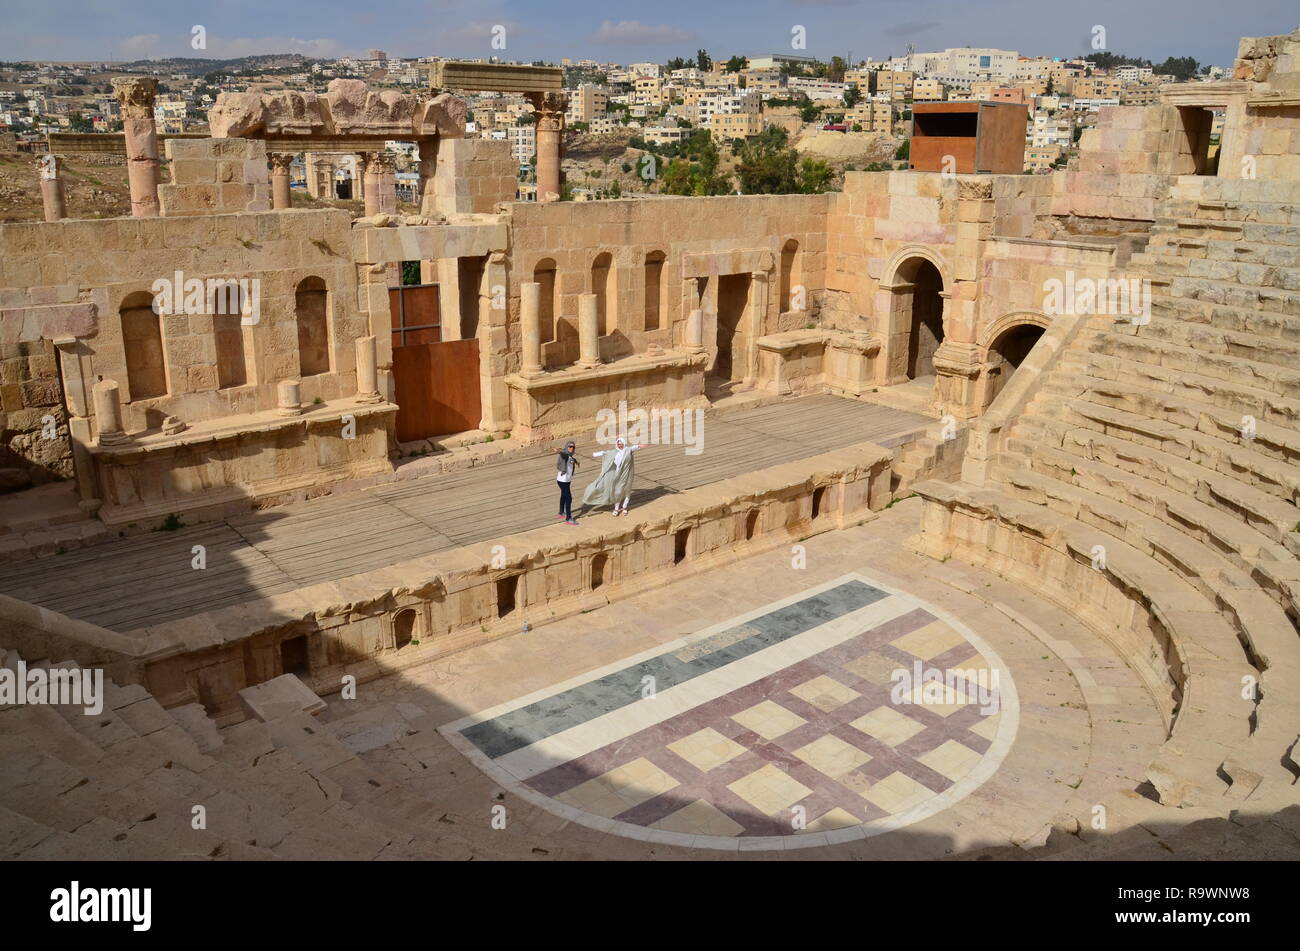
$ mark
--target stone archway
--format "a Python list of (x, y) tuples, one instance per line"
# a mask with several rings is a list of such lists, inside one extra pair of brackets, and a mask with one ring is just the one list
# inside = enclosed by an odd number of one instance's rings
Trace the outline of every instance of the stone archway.
[(885, 326), (881, 328), (887, 341), (884, 384), (892, 385), (931, 379), (935, 374), (934, 357), (946, 336), (946, 312), (951, 281), (946, 261), (930, 248), (920, 245), (910, 245), (899, 250), (884, 270), (877, 301), (879, 312), (887, 315)]
[(1043, 335), (1050, 322), (1046, 316), (1031, 311), (1004, 315), (988, 327), (982, 336), (980, 347), (980, 361), (983, 369), (982, 378), (983, 385), (979, 406), (986, 409), (1003, 389)]

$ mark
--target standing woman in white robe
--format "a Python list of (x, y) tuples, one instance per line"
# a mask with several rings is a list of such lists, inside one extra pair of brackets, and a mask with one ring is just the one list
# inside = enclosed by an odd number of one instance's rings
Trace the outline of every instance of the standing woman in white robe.
[(602, 459), (601, 473), (584, 491), (583, 506), (598, 506), (609, 504), (613, 505), (613, 514), (616, 516), (627, 513), (632, 485), (635, 477), (633, 454), (642, 447), (638, 444), (629, 446), (621, 435), (617, 438), (614, 450), (604, 450), (593, 453), (593, 457)]

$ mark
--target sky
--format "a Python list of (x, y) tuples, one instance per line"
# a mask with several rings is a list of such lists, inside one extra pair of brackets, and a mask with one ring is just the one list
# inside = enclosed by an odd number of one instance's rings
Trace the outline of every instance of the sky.
[[(716, 58), (782, 52), (857, 60), (905, 54), (909, 42), (920, 52), (963, 46), (1007, 48), (1025, 55), (1078, 56), (1099, 49), (1161, 61), (1168, 56), (1193, 55), (1200, 63), (1231, 66), (1239, 37), (1288, 33), (1300, 22), (1295, 0), (945, 0), (557, 0), (95, 0), (0, 0), (0, 60), (125, 60), (169, 56), (224, 58), (263, 53), (296, 52), (315, 57), (332, 57), (382, 49), (392, 56), (500, 57), (505, 60), (558, 62), (561, 57), (625, 63), (692, 56), (701, 47)], [(204, 27), (206, 50), (193, 49), (194, 27)], [(807, 38), (803, 50), (793, 46), (798, 26)], [(504, 49), (493, 49), (493, 35), (504, 39)]]

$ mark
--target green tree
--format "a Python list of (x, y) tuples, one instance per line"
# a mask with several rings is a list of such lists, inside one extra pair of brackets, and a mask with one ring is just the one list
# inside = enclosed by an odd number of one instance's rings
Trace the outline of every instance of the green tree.
[(734, 55), (728, 59), (724, 67), (724, 71), (730, 73), (737, 73), (747, 67), (747, 61), (744, 56)]
[(896, 149), (895, 156), (895, 160), (908, 160), (910, 157), (910, 138), (903, 140)]
[(834, 177), (833, 171), (825, 161), (805, 156), (800, 164), (798, 176), (799, 192), (806, 194), (821, 194), (831, 189)]
[(833, 56), (825, 74), (830, 82), (843, 82), (847, 67), (843, 58), (839, 56)]
[(854, 85), (849, 87), (845, 92), (843, 96), (844, 105), (846, 109), (852, 109), (862, 100), (862, 93), (858, 86)]
[(696, 67), (702, 71), (707, 71), (712, 69), (712, 61), (707, 52), (703, 49), (698, 49), (696, 56)]
[(797, 155), (788, 145), (788, 135), (784, 129), (778, 126), (770, 126), (759, 135), (749, 140), (740, 151), (737, 172), (740, 188), (745, 194), (787, 194), (798, 190), (796, 167)]

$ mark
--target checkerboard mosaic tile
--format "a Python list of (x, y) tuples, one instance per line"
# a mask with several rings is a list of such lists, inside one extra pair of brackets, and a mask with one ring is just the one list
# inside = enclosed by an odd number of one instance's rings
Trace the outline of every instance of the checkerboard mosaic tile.
[(1013, 741), (1019, 711), (1010, 675), (994, 651), (959, 621), (855, 573), (624, 661), (445, 726), (440, 731), (471, 760), (515, 793), (575, 822), (640, 839), (707, 848), (795, 848), (849, 840), (888, 831), (933, 814), (970, 792), (993, 773)]

